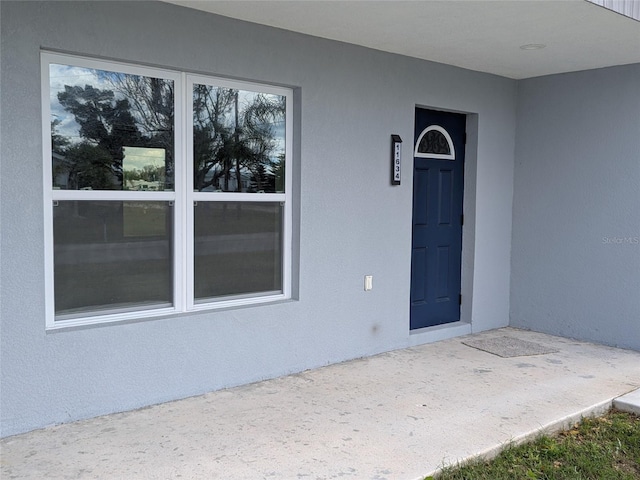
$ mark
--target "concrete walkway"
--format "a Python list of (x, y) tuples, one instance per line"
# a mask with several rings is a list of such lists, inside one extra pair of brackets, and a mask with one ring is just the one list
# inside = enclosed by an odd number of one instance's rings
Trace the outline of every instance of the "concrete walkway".
[(442, 465), (499, 449), (506, 442), (520, 440), (543, 429), (559, 429), (583, 415), (600, 413), (610, 407), (614, 399), (640, 387), (640, 353), (507, 328), (472, 336), (476, 339), (497, 339), (505, 336), (536, 343), (558, 352), (505, 358), (464, 345), (467, 336), (357, 360), (281, 378), (142, 409), (49, 428), (3, 439), (1, 445), (3, 479), (29, 478), (134, 479), (331, 479), (335, 478), (412, 480), (424, 477)]

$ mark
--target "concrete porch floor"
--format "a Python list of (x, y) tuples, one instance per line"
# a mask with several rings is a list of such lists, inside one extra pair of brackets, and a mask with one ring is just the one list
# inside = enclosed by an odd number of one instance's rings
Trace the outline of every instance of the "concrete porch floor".
[(464, 345), (462, 337), (360, 359), (297, 374), (133, 411), (52, 427), (1, 440), (1, 478), (198, 479), (328, 479), (346, 477), (357, 479), (421, 479), (444, 464), (495, 451), (506, 442), (521, 440), (544, 429), (558, 429), (585, 415), (600, 413), (610, 407), (613, 399), (640, 387), (640, 353), (508, 328), (477, 334), (473, 338), (513, 337), (557, 349), (558, 353), (504, 358)]

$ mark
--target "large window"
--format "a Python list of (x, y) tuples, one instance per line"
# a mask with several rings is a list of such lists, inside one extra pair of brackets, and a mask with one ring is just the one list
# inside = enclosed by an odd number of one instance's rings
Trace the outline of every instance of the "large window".
[(292, 93), (290, 89), (50, 53), (42, 53), (47, 315), (47, 328), (133, 319), (195, 310), (251, 304), (290, 297), (291, 225), (290, 174)]

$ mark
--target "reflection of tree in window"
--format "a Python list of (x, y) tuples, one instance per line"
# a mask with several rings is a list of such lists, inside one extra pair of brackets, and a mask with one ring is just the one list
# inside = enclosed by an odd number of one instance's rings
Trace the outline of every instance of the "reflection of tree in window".
[(165, 174), (167, 189), (173, 190), (174, 162), (174, 86), (172, 81), (149, 77), (121, 74), (117, 74), (109, 77), (109, 82), (113, 88), (128, 98), (132, 106), (132, 111), (142, 135), (147, 140), (141, 144), (130, 144), (130, 146), (147, 147), (154, 147), (164, 150), (165, 160)]
[(199, 191), (235, 191), (276, 192), (276, 184), (283, 185), (284, 134), (282, 130), (285, 122), (285, 97), (271, 94), (262, 94), (227, 88), (195, 84), (193, 91), (193, 123), (194, 159), (194, 188)]
[(83, 86), (64, 85), (64, 90), (58, 91), (56, 97), (60, 106), (73, 116), (78, 126), (78, 138), (66, 137), (59, 132), (60, 119), (52, 120), (52, 151), (60, 157), (54, 164), (54, 179), (65, 170), (68, 178), (67, 185), (56, 186), (71, 189), (123, 189), (123, 162), (125, 146), (163, 148), (166, 154), (164, 167), (167, 189), (173, 189), (173, 82), (156, 78), (85, 69), (96, 85), (108, 87), (102, 89), (90, 84)]

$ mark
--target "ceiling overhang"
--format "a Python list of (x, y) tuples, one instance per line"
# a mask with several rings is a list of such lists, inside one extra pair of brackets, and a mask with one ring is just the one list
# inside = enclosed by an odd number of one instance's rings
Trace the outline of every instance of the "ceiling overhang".
[[(514, 0), (496, 1), (474, 0), (414, 0), (410, 1), (348, 0), (164, 0), (171, 3), (220, 15), (380, 50), (517, 79), (634, 63), (640, 63), (640, 22), (584, 0)], [(542, 49), (522, 49), (526, 45), (544, 45)], [(602, 3), (616, 0), (594, 0)]]

